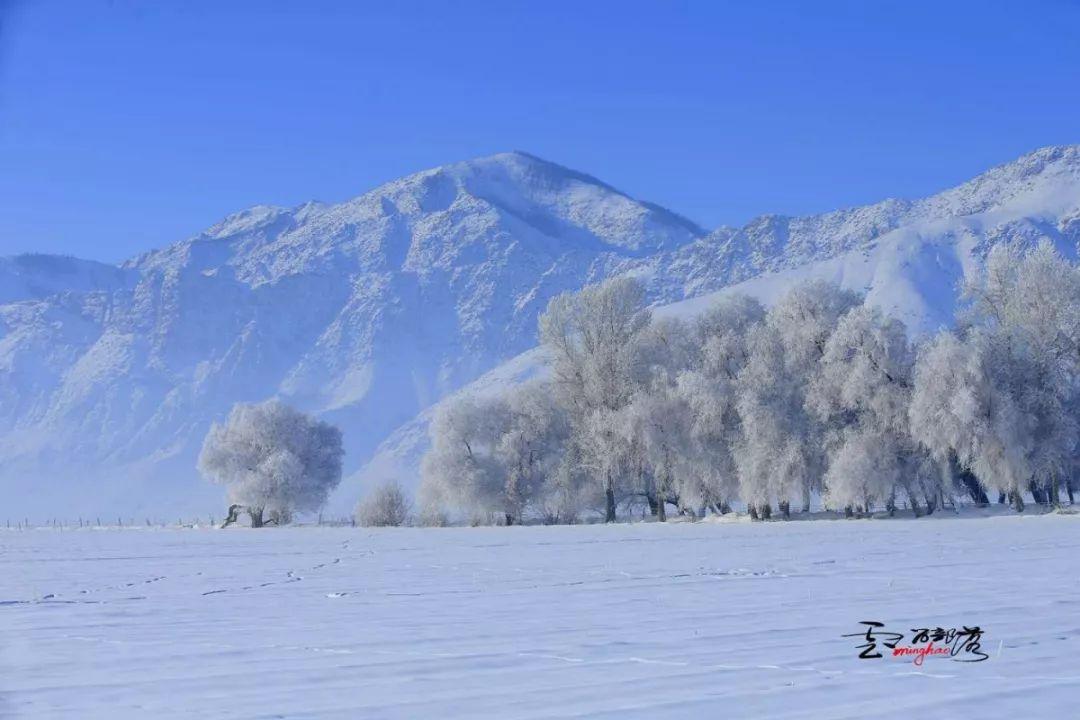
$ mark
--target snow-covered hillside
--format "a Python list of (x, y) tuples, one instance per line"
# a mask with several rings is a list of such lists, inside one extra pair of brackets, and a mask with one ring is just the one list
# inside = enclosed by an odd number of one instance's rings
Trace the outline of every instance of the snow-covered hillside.
[[(536, 344), (536, 317), (554, 294), (620, 273), (634, 272), (649, 278), (652, 301), (687, 314), (706, 304), (705, 296), (733, 284), (768, 300), (801, 276), (827, 276), (869, 293), (873, 300), (922, 330), (951, 318), (954, 287), (964, 268), (1000, 239), (1048, 237), (1071, 253), (1080, 239), (1080, 147), (1045, 148), (932, 198), (896, 201), (804, 218), (761, 217), (740, 229), (723, 228), (708, 234), (675, 214), (632, 199), (595, 179), (522, 153), (498, 155), (418, 173), (337, 205), (306, 204), (293, 209), (258, 207), (235, 214), (194, 238), (141, 256), (117, 268), (63, 258), (14, 258), (0, 263), (0, 494), (18, 512), (178, 506), (200, 509), (219, 503), (218, 492), (195, 478), (193, 459), (207, 427), (235, 402), (277, 396), (343, 426), (347, 445), (346, 471), (355, 473), (339, 493), (338, 508), (345, 508), (361, 493), (358, 479), (398, 472), (425, 437), (423, 420), (409, 422), (438, 400)], [(517, 377), (533, 361), (520, 359), (494, 377)]]

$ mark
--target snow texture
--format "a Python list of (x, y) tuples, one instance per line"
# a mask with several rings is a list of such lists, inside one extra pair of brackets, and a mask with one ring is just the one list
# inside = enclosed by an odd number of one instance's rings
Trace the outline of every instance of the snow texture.
[[(362, 530), (353, 528), (56, 530), (0, 531), (0, 716), (23, 718), (498, 718), (835, 718), (1073, 717), (1080, 674), (1075, 661), (1080, 643), (1080, 535), (1077, 515), (765, 523), (628, 524), (601, 526)], [(857, 659), (859, 621), (877, 620), (910, 636), (911, 627), (980, 625), (988, 660), (974, 664), (929, 657), (920, 668), (905, 658)]]

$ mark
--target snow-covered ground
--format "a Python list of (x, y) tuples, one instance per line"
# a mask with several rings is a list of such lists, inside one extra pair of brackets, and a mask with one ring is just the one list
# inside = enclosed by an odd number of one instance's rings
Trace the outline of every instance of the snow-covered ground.
[[(360, 528), (68, 530), (0, 531), (0, 717), (117, 718), (121, 717), (550, 718), (839, 718), (1072, 717), (1080, 702), (1080, 515), (1000, 517), (600, 526), (365, 530)], [(910, 637), (911, 627), (981, 625), (988, 660), (972, 664), (931, 657), (919, 668), (906, 658), (857, 659), (856, 638), (862, 620), (878, 620)]]

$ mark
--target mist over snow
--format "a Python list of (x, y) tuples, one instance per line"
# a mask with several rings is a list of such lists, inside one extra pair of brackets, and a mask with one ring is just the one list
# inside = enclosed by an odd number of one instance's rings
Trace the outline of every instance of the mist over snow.
[(71, 258), (34, 255), (0, 259), (0, 493), (12, 514), (135, 513), (167, 517), (222, 508), (222, 492), (199, 479), (194, 461), (210, 423), (224, 418), (234, 403), (277, 397), (339, 426), (344, 433), (346, 477), (330, 509), (349, 510), (368, 482), (390, 476), (413, 485), (433, 404), (461, 388), (496, 389), (545, 371), (543, 354), (537, 350), (537, 317), (555, 294), (625, 272), (644, 277), (659, 314), (693, 315), (707, 307), (714, 294), (737, 289), (769, 302), (801, 278), (823, 277), (868, 295), (872, 302), (921, 333), (951, 323), (959, 278), (997, 242), (1050, 240), (1072, 258), (1080, 241), (1080, 146), (1044, 148), (940, 194), (919, 200), (898, 200), (802, 218), (763, 216), (740, 228), (706, 230), (667, 210), (633, 199), (589, 176), (522, 153), (506, 153), (417, 173), (337, 205), (309, 203), (291, 209), (259, 206), (234, 214), (196, 236), (114, 266)]

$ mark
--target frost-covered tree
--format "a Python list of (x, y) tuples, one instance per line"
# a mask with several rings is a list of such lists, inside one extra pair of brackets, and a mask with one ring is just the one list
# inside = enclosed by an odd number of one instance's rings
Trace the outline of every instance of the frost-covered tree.
[(677, 465), (682, 459), (683, 424), (686, 416), (680, 398), (674, 393), (671, 383), (665, 378), (659, 378), (649, 388), (635, 395), (633, 400), (619, 413), (617, 431), (626, 443), (627, 470), (636, 480), (637, 489), (646, 497), (658, 520), (662, 522), (666, 520), (666, 504), (673, 499), (678, 503), (676, 483), (680, 474)]
[(618, 415), (632, 399), (632, 378), (636, 336), (649, 324), (650, 316), (644, 302), (644, 287), (639, 279), (622, 277), (587, 287), (576, 293), (565, 293), (552, 299), (539, 321), (541, 341), (553, 358), (553, 383), (560, 405), (567, 410), (575, 445), (594, 479), (603, 491), (605, 519), (609, 522), (615, 521), (616, 501), (616, 485), (627, 463), (623, 442), (616, 431)]
[(912, 427), (917, 438), (939, 458), (951, 454), (962, 469), (971, 471), (982, 483), (1009, 496), (1018, 510), (1023, 508), (1023, 493), (1029, 489), (1037, 500), (1057, 501), (1061, 482), (1068, 483), (1078, 449), (1078, 419), (1076, 414), (1080, 357), (1080, 269), (1060, 256), (1047, 241), (1027, 252), (1015, 245), (1001, 244), (990, 250), (985, 267), (968, 278), (964, 294), (971, 301), (957, 335), (941, 334), (920, 354), (911, 413)]
[(287, 522), (295, 512), (317, 511), (325, 502), (330, 491), (340, 484), (343, 452), (341, 434), (338, 429), (275, 400), (257, 404), (236, 404), (224, 424), (215, 423), (206, 436), (198, 462), (200, 472), (211, 481), (226, 486), (230, 503), (241, 506), (249, 513), (253, 528), (264, 525), (264, 514), (277, 523)]
[(678, 375), (676, 392), (684, 404), (687, 423), (687, 441), (682, 457), (685, 470), (680, 491), (689, 501), (719, 513), (726, 512), (739, 493), (738, 478), (733, 451), (741, 436), (741, 420), (737, 408), (737, 378), (748, 360), (747, 334), (764, 320), (765, 310), (758, 301), (743, 295), (728, 295), (719, 300), (695, 322), (694, 340), (699, 350), (690, 368)]
[(825, 426), (806, 406), (808, 383), (816, 374), (828, 340), (840, 318), (860, 301), (857, 295), (829, 282), (813, 280), (795, 287), (767, 312), (765, 324), (752, 329), (747, 335), (748, 357), (737, 379), (738, 393), (737, 407), (742, 424), (742, 435), (735, 452), (742, 498), (749, 506), (753, 515), (769, 515), (771, 501), (775, 499), (786, 516), (792, 497), (801, 496), (804, 511), (809, 510), (811, 493), (818, 489), (827, 464), (824, 450)]
[(508, 524), (521, 523), (529, 506), (553, 501), (557, 491), (550, 486), (559, 475), (562, 448), (569, 433), (566, 417), (555, 403), (550, 386), (542, 382), (534, 382), (514, 389), (507, 393), (483, 397), (466, 395), (449, 402), (437, 415), (432, 426), (432, 449), (423, 459), (421, 496), (425, 506), (441, 506), (467, 513), (475, 523), (497, 518)]
[(786, 518), (796, 497), (808, 511), (812, 494), (819, 493), (828, 507), (867, 510), (881, 504), (891, 511), (905, 500), (917, 514), (940, 507), (961, 484), (978, 504), (987, 502), (984, 486), (1008, 493), (1019, 506), (1024, 490), (1054, 501), (1062, 483), (1071, 494), (1077, 462), (1080, 287), (1076, 269), (1045, 244), (1026, 254), (1006, 245), (991, 252), (984, 273), (971, 279), (966, 290), (968, 305), (958, 331), (936, 337), (915, 355), (902, 324), (861, 303), (859, 296), (824, 280), (798, 284), (768, 311), (751, 298), (729, 295), (692, 323), (668, 317), (651, 319), (640, 282), (626, 277), (555, 298), (540, 320), (541, 339), (552, 361), (552, 379), (482, 399), (465, 397), (446, 405), (433, 423), (433, 447), (424, 460), (423, 496), (483, 520), (569, 522), (587, 507), (614, 521), (617, 502), (645, 499), (662, 521), (670, 504), (687, 513), (706, 508), (722, 514), (736, 498), (745, 501), (753, 518), (770, 517), (774, 503)]
[(1076, 311), (1080, 298), (1080, 266), (1063, 258), (1049, 241), (1045, 240), (1028, 250), (1015, 243), (1002, 243), (993, 247), (989, 253), (984, 267), (976, 270), (965, 280), (964, 295), (971, 303), (962, 320), (962, 327), (975, 326), (1007, 334), (1020, 343), (1041, 362), (1059, 364), (1063, 372), (1075, 373), (1080, 363), (1080, 316)]
[(734, 449), (734, 458), (739, 478), (739, 496), (747, 505), (752, 517), (769, 517), (773, 496), (782, 503), (789, 502), (793, 491), (801, 485), (808, 505), (811, 485), (820, 471), (815, 449), (809, 448), (810, 440), (816, 438), (809, 414), (804, 411), (802, 389), (788, 373), (784, 358), (784, 343), (776, 329), (762, 325), (752, 328), (747, 337), (748, 357), (746, 365), (738, 375), (736, 405), (742, 430)]
[(623, 443), (621, 454), (626, 460), (623, 470), (627, 490), (644, 496), (654, 514), (663, 522), (666, 518), (666, 505), (671, 502), (683, 510), (689, 477), (686, 461), (688, 447), (689, 413), (684, 400), (678, 393), (677, 377), (698, 362), (699, 348), (688, 326), (677, 318), (662, 318), (651, 322), (638, 333), (632, 346), (633, 358), (631, 376), (632, 395), (629, 403), (617, 414), (617, 432)]
[(953, 455), (961, 467), (969, 469), (988, 487), (1009, 495), (1019, 511), (1023, 506), (1022, 494), (1034, 471), (1030, 459), (1035, 439), (1035, 423), (1023, 406), (1022, 395), (1028, 371), (991, 336), (981, 331), (971, 331), (964, 341), (950, 333), (942, 332), (921, 350), (915, 374), (915, 385), (910, 412), (913, 436), (943, 462)]
[(487, 515), (507, 512), (504, 497), (506, 479), (495, 454), (507, 424), (508, 408), (502, 396), (484, 397), (464, 395), (444, 403), (431, 424), (432, 447), (422, 460), (420, 496), (426, 512), (436, 508), (449, 508), (468, 513), (475, 522)]
[(400, 484), (392, 480), (375, 487), (358, 505), (356, 511), (356, 521), (363, 527), (384, 527), (401, 526), (407, 522), (410, 509), (410, 502)]
[(506, 477), (505, 496), (507, 523), (521, 522), (528, 508), (533, 508), (547, 520), (551, 520), (552, 512), (565, 515), (574, 487), (561, 472), (561, 455), (569, 437), (569, 423), (565, 412), (556, 404), (550, 383), (541, 381), (535, 381), (513, 389), (506, 397), (508, 411), (507, 424), (496, 452)]
[(920, 513), (919, 494), (924, 497), (928, 510), (932, 512), (939, 500), (943, 475), (926, 453), (910, 436), (908, 413), (913, 381), (914, 354), (902, 322), (882, 316), (879, 310), (861, 305), (845, 314), (828, 340), (816, 374), (809, 385), (808, 404), (825, 424), (828, 467), (824, 479), (826, 505), (848, 509), (855, 507), (868, 511), (874, 503), (883, 503), (891, 512), (896, 506), (895, 499), (898, 492), (905, 494), (916, 516)]
[(1033, 376), (1024, 387), (1023, 403), (1036, 419), (1038, 440), (1032, 457), (1033, 491), (1037, 498), (1044, 493), (1049, 502), (1057, 503), (1060, 484), (1071, 474), (1073, 462), (1078, 452), (1077, 396), (1080, 392), (1080, 266), (1063, 258), (1047, 239), (1027, 250), (1016, 244), (1001, 244), (991, 249), (984, 271), (969, 279), (965, 287), (966, 294), (973, 302), (971, 315), (966, 319), (990, 334), (1013, 359), (1013, 364), (1022, 363)]
[(603, 508), (604, 500), (599, 487), (590, 477), (582, 457), (582, 451), (575, 441), (573, 436), (568, 433), (560, 447), (554, 469), (544, 486), (536, 502), (536, 509), (540, 520), (546, 524), (572, 524), (577, 522), (583, 510), (587, 508)]

